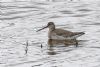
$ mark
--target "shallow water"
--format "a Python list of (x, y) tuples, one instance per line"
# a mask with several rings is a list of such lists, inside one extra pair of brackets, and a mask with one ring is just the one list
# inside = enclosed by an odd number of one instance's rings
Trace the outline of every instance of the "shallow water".
[[(79, 1), (81, 2), (26, 2), (6, 3), (1, 3), (1, 4), (0, 8), (2, 9), (0, 13), (0, 67), (100, 67), (100, 24), (99, 20), (100, 22), (100, 2), (90, 2), (92, 3), (87, 2), (83, 2)], [(59, 45), (57, 41), (55, 45), (55, 46), (51, 48), (49, 47), (48, 42), (47, 33), (48, 29), (42, 30), (44, 31), (36, 32), (36, 31), (48, 23), (50, 21), (51, 21), (55, 22), (56, 26), (63, 29), (68, 30), (75, 32), (84, 31), (86, 34), (79, 38), (79, 45), (77, 48), (73, 45), (69, 46), (68, 47), (61, 43)], [(28, 50), (27, 54), (25, 54), (26, 45), (28, 45)]]

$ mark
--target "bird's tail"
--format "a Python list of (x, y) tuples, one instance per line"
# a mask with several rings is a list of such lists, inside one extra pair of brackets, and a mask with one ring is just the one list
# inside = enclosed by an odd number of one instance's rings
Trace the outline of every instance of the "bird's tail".
[(79, 37), (80, 36), (84, 35), (86, 33), (82, 32), (77, 32), (76, 35), (77, 36)]
[(73, 34), (73, 38), (76, 38), (81, 36), (85, 34), (84, 32), (77, 32)]
[(80, 35), (84, 35), (86, 33), (82, 32), (78, 32), (77, 35), (79, 34)]

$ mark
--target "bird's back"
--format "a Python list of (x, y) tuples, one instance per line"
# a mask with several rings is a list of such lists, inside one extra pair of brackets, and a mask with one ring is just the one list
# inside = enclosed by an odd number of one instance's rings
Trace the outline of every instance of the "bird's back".
[(74, 39), (84, 34), (83, 32), (72, 32), (70, 31), (57, 28), (58, 29), (52, 30), (54, 31), (49, 31), (49, 38), (52, 39)]
[(55, 29), (55, 31), (54, 31), (57, 35), (67, 37), (71, 36), (71, 35), (74, 33), (67, 30), (59, 29)]

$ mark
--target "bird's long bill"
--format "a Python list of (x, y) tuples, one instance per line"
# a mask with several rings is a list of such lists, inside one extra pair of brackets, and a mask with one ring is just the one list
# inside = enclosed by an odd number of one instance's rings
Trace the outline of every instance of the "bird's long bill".
[(36, 31), (37, 32), (42, 30), (48, 27), (49, 26), (46, 26)]

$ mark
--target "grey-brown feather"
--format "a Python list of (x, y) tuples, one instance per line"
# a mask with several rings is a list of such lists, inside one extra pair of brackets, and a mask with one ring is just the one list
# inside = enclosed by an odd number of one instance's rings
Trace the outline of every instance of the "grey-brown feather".
[(71, 32), (67, 30), (60, 29), (56, 29), (53, 31), (52, 32), (56, 33), (56, 35), (62, 36), (67, 38), (68, 37), (72, 37), (78, 35), (80, 36), (84, 34), (84, 32)]

